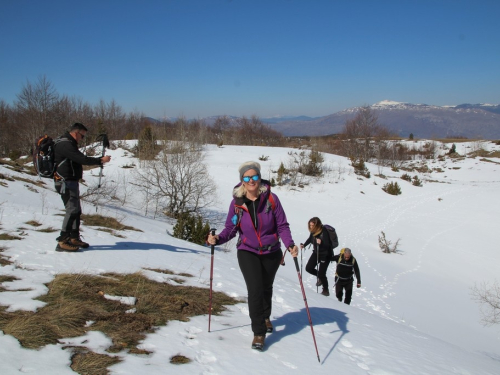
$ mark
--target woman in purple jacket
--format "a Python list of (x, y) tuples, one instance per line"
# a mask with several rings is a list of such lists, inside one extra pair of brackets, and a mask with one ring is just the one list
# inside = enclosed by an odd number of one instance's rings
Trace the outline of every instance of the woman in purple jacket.
[(239, 234), (237, 245), (237, 255), (239, 266), (247, 285), (249, 311), (253, 336), (252, 349), (263, 350), (266, 333), (274, 331), (270, 318), (272, 306), (273, 283), (283, 255), (280, 244), (280, 239), (295, 258), (298, 254), (298, 250), (293, 241), (285, 213), (277, 196), (270, 191), (270, 182), (261, 179), (260, 164), (256, 162), (246, 162), (239, 167), (240, 183), (233, 189), (233, 199), (230, 205), (224, 229), (216, 236), (209, 235), (207, 242), (211, 244), (224, 244)]

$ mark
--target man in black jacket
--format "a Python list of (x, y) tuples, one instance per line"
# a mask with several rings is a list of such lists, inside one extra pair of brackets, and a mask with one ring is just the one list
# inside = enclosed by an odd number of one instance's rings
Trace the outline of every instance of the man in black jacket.
[(79, 185), (79, 181), (83, 176), (83, 165), (101, 165), (110, 161), (111, 156), (95, 157), (88, 157), (78, 150), (78, 143), (83, 140), (87, 132), (87, 128), (82, 123), (75, 123), (70, 130), (54, 141), (55, 163), (57, 167), (54, 178), (56, 191), (60, 194), (66, 210), (60, 235), (57, 239), (58, 243), (55, 251), (78, 251), (79, 247), (87, 248), (89, 244), (81, 240), (80, 233), (80, 221), (81, 211)]
[(337, 262), (335, 291), (338, 300), (342, 302), (343, 292), (345, 288), (345, 296), (344, 303), (349, 305), (351, 301), (354, 280), (353, 275), (356, 274), (357, 284), (357, 288), (361, 287), (360, 271), (356, 259), (352, 255), (350, 248), (345, 248), (343, 252), (333, 257), (332, 261)]

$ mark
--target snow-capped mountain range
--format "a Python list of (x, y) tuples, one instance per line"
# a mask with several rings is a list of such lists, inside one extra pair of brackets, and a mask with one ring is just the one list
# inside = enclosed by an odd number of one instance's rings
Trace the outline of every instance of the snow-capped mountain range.
[[(370, 106), (378, 117), (378, 122), (399, 136), (406, 137), (411, 133), (416, 137), (427, 138), (459, 137), (493, 139), (500, 138), (500, 105), (488, 104), (463, 104), (455, 106), (439, 106), (424, 104), (414, 104), (387, 100), (383, 100)], [(330, 115), (305, 121), (301, 120), (284, 121), (270, 125), (275, 129), (289, 136), (315, 136), (340, 133), (347, 120), (354, 118), (360, 107), (353, 107)]]
[[(454, 106), (440, 106), (424, 104), (416, 104), (387, 100), (383, 100), (370, 106), (378, 117), (379, 124), (384, 126), (398, 136), (407, 137), (412, 134), (417, 138), (444, 138), (463, 137), (471, 139), (500, 139), (500, 104), (462, 104)], [(353, 107), (329, 115), (320, 117), (298, 116), (278, 116), (259, 119), (286, 136), (318, 136), (341, 133), (347, 120), (354, 118), (361, 107)], [(197, 119), (212, 127), (218, 118), (226, 117), (230, 126), (236, 125), (241, 117), (223, 115), (219, 116), (212, 116)], [(175, 121), (177, 118), (167, 118), (167, 121)]]

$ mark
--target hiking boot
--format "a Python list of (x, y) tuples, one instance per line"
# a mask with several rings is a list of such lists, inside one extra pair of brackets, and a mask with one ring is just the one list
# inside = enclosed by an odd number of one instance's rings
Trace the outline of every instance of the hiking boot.
[(57, 245), (55, 250), (59, 252), (76, 252), (79, 250), (79, 246), (74, 245), (72, 244), (67, 240), (63, 241), (59, 241)]
[(329, 296), (330, 294), (328, 289), (324, 288), (321, 293), (321, 294), (325, 296)]
[(252, 344), (252, 349), (256, 349), (257, 350), (262, 351), (264, 347), (265, 337), (264, 335), (260, 336), (254, 336), (254, 338)]
[(318, 279), (316, 283), (316, 286), (321, 286), (322, 285), (322, 281)]
[(69, 241), (72, 245), (77, 246), (83, 248), (88, 248), (89, 246), (89, 244), (81, 240), (81, 237), (77, 237), (79, 238), (71, 238)]
[(266, 329), (267, 333), (272, 333), (273, 331), (273, 327), (272, 323), (268, 317), (266, 320), (265, 318)]

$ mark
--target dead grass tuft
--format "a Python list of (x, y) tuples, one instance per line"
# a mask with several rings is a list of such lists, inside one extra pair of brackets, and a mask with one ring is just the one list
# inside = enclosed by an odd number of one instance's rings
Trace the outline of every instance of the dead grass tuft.
[(76, 347), (71, 349), (75, 352), (71, 358), (72, 363), (70, 367), (74, 371), (82, 375), (106, 375), (110, 373), (106, 368), (120, 362), (120, 358), (102, 354), (98, 354), (88, 350), (87, 348)]
[[(19, 181), (34, 185), (41, 187), (42, 187), (46, 184), (39, 180), (34, 180), (27, 178), (21, 177), (17, 177), (17, 175), (14, 179)], [(26, 185), (24, 186), (29, 187), (29, 185)]]
[(14, 263), (10, 261), (10, 260), (1, 254), (2, 252), (6, 250), (6, 248), (0, 246), (0, 265), (3, 266), (10, 265)]
[(176, 275), (184, 277), (193, 277), (193, 275), (188, 273), (180, 272), (182, 273), (176, 273), (172, 271), (167, 269), (149, 268), (144, 268), (145, 270), (149, 270), (154, 272), (166, 274), (171, 275)]
[(17, 236), (8, 234), (9, 233), (1, 233), (0, 236), (0, 240), (22, 240), (22, 237)]
[(170, 363), (173, 364), (183, 364), (190, 363), (192, 360), (182, 355), (178, 354), (179, 355), (172, 356), (170, 359)]
[(49, 233), (51, 233), (59, 231), (59, 229), (52, 227), (46, 227), (48, 228), (43, 228), (35, 230), (38, 232)]
[(169, 275), (175, 275), (176, 273), (170, 270), (166, 269), (148, 268), (143, 268), (146, 270), (152, 271), (154, 272), (161, 273)]
[[(5, 282), (11, 282), (19, 279), (13, 276), (5, 275), (0, 275), (0, 284), (1, 284)], [(0, 285), (0, 292), (6, 291), (8, 289), (6, 289)]]
[(42, 226), (43, 225), (39, 222), (35, 220), (31, 220), (26, 222), (25, 223), (25, 224), (30, 225), (36, 227)]

